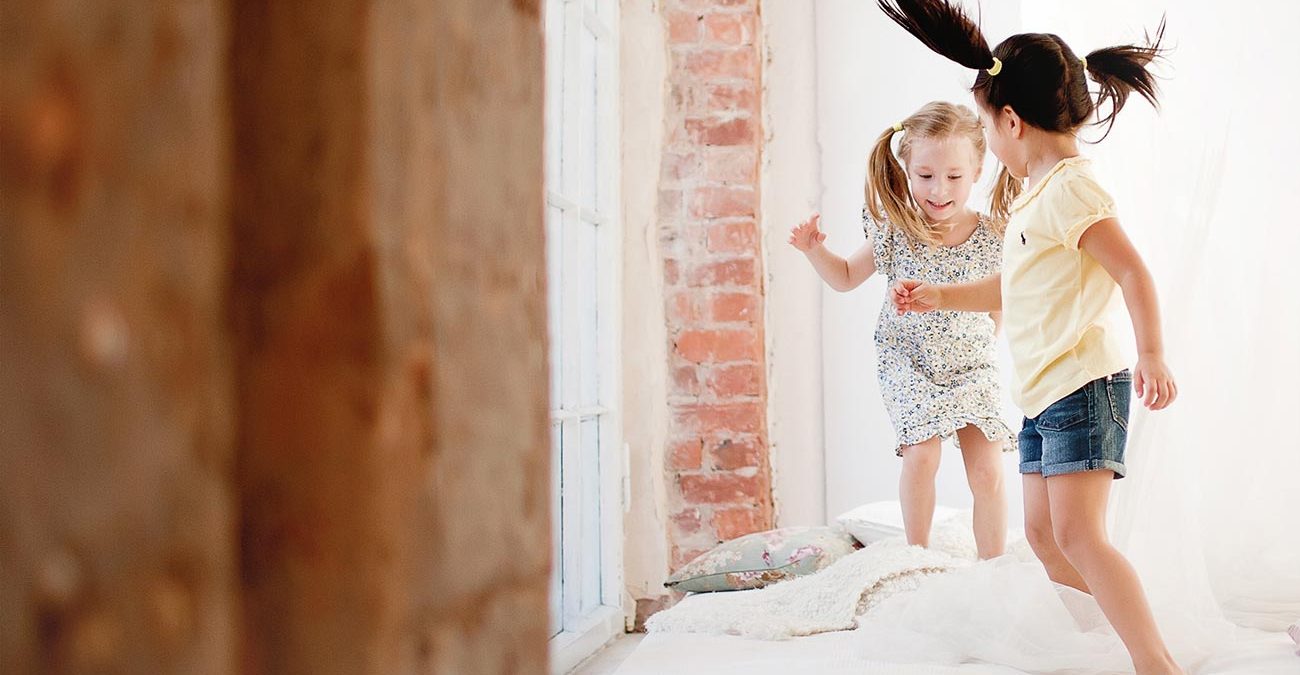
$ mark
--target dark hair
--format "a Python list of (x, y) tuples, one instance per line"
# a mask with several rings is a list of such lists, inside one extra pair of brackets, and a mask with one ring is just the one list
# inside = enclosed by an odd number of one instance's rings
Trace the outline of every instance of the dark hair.
[[(980, 102), (995, 114), (1008, 105), (1027, 123), (1051, 132), (1073, 132), (1086, 125), (1096, 112), (1098, 118), (1090, 124), (1106, 125), (1105, 139), (1131, 93), (1136, 92), (1158, 108), (1156, 78), (1146, 67), (1165, 52), (1160, 45), (1165, 26), (1163, 17), (1153, 39), (1147, 35), (1146, 45), (1122, 45), (1095, 50), (1086, 56), (1086, 74), (1084, 63), (1057, 34), (1031, 33), (1013, 35), (990, 50), (978, 24), (967, 16), (961, 7), (946, 0), (878, 0), (879, 7), (893, 20), (935, 52), (966, 67), (979, 70), (971, 90)], [(1089, 73), (1100, 87), (1094, 100), (1086, 82)], [(1002, 66), (995, 76), (988, 73), (999, 61)], [(1103, 116), (1099, 111), (1109, 102), (1109, 111)]]

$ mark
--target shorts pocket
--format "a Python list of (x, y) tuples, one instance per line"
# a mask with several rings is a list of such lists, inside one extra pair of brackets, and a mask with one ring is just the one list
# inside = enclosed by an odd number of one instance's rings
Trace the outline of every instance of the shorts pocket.
[(1121, 428), (1127, 431), (1131, 399), (1131, 379), (1125, 378), (1115, 378), (1108, 382), (1106, 388), (1108, 403), (1108, 408), (1113, 419)]
[(1035, 421), (1036, 427), (1042, 430), (1051, 431), (1062, 431), (1089, 421), (1091, 417), (1091, 403), (1089, 393), (1089, 384), (1048, 407)]

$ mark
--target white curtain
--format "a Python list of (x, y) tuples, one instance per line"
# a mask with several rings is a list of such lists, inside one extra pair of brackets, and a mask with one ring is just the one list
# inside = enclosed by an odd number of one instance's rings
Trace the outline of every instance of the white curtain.
[[(1021, 31), (1057, 32), (1078, 53), (1140, 38), (1167, 10), (1169, 59), (1159, 114), (1135, 96), (1108, 140), (1084, 148), (1119, 204), (1121, 221), (1153, 271), (1164, 309), (1166, 357), (1179, 382), (1180, 398), (1170, 409), (1152, 414), (1135, 405), (1127, 454), (1128, 477), (1116, 483), (1109, 515), (1112, 537), (1137, 568), (1172, 652), (1191, 673), (1297, 672), (1293, 644), (1277, 633), (1300, 619), (1300, 441), (1294, 424), (1300, 417), (1300, 295), (1296, 281), (1300, 236), (1300, 47), (1292, 34), (1300, 24), (1300, 3), (1183, 1), (1165, 6), (1153, 0), (1100, 0), (1086, 4), (1061, 0), (1023, 2)], [(1039, 565), (1002, 560), (969, 568), (868, 613), (860, 631), (863, 654), (900, 662), (994, 662), (1032, 672), (1110, 673), (1128, 668), (1127, 653), (1114, 635), (1075, 627), (1102, 624), (1089, 597), (1050, 586)]]

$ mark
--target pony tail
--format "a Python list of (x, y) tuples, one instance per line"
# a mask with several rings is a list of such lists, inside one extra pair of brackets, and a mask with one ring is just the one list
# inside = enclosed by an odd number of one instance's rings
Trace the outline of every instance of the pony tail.
[(967, 16), (961, 7), (946, 0), (877, 0), (878, 7), (891, 19), (935, 52), (968, 68), (979, 70), (991, 69), (995, 64), (992, 52), (978, 24)]
[(917, 234), (927, 232), (928, 228), (917, 214), (910, 201), (910, 191), (905, 171), (892, 150), (891, 144), (895, 129), (889, 128), (879, 136), (871, 152), (867, 174), (866, 191), (867, 208), (873, 219), (892, 229), (901, 229), (911, 241)]
[(1099, 112), (1104, 102), (1110, 102), (1109, 113), (1095, 122), (1097, 126), (1106, 125), (1106, 131), (1102, 139), (1109, 135), (1117, 115), (1124, 106), (1130, 94), (1136, 91), (1154, 107), (1159, 108), (1156, 77), (1147, 67), (1154, 61), (1162, 58), (1166, 50), (1161, 45), (1165, 31), (1166, 23), (1163, 16), (1153, 39), (1148, 34), (1145, 45), (1123, 45), (1099, 49), (1088, 54), (1086, 58), (1087, 71), (1100, 87), (1096, 101), (1096, 108)]
[(999, 234), (1004, 233), (1006, 225), (1009, 220), (1011, 205), (1023, 190), (1023, 183), (1014, 177), (1005, 166), (1001, 166), (995, 182), (990, 205), (990, 216), (994, 223), (995, 229)]

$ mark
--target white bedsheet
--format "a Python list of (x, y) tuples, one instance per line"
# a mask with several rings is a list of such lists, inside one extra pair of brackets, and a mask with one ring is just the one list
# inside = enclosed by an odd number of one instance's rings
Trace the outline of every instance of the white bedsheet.
[[(620, 675), (701, 675), (730, 674), (743, 675), (852, 674), (925, 675), (1025, 675), (1025, 671), (987, 664), (965, 664), (958, 666), (904, 665), (869, 661), (861, 656), (863, 638), (854, 631), (842, 631), (778, 641), (753, 640), (734, 636), (681, 633), (659, 633), (647, 635), (616, 673)], [(1254, 633), (1256, 639), (1240, 642), (1229, 652), (1217, 654), (1190, 675), (1300, 675), (1300, 656), (1295, 655), (1296, 645), (1284, 633)]]
[[(1025, 675), (1021, 670), (984, 664), (965, 664), (957, 666), (904, 665), (866, 661), (858, 656), (858, 642), (852, 630), (810, 636), (781, 641), (762, 641), (729, 636), (678, 633), (648, 634), (627, 661), (616, 671), (617, 675), (797, 675), (802, 673), (837, 675)], [(1259, 642), (1232, 653), (1217, 656), (1195, 675), (1300, 675), (1300, 656), (1295, 656), (1292, 640), (1281, 634), (1266, 634)]]

